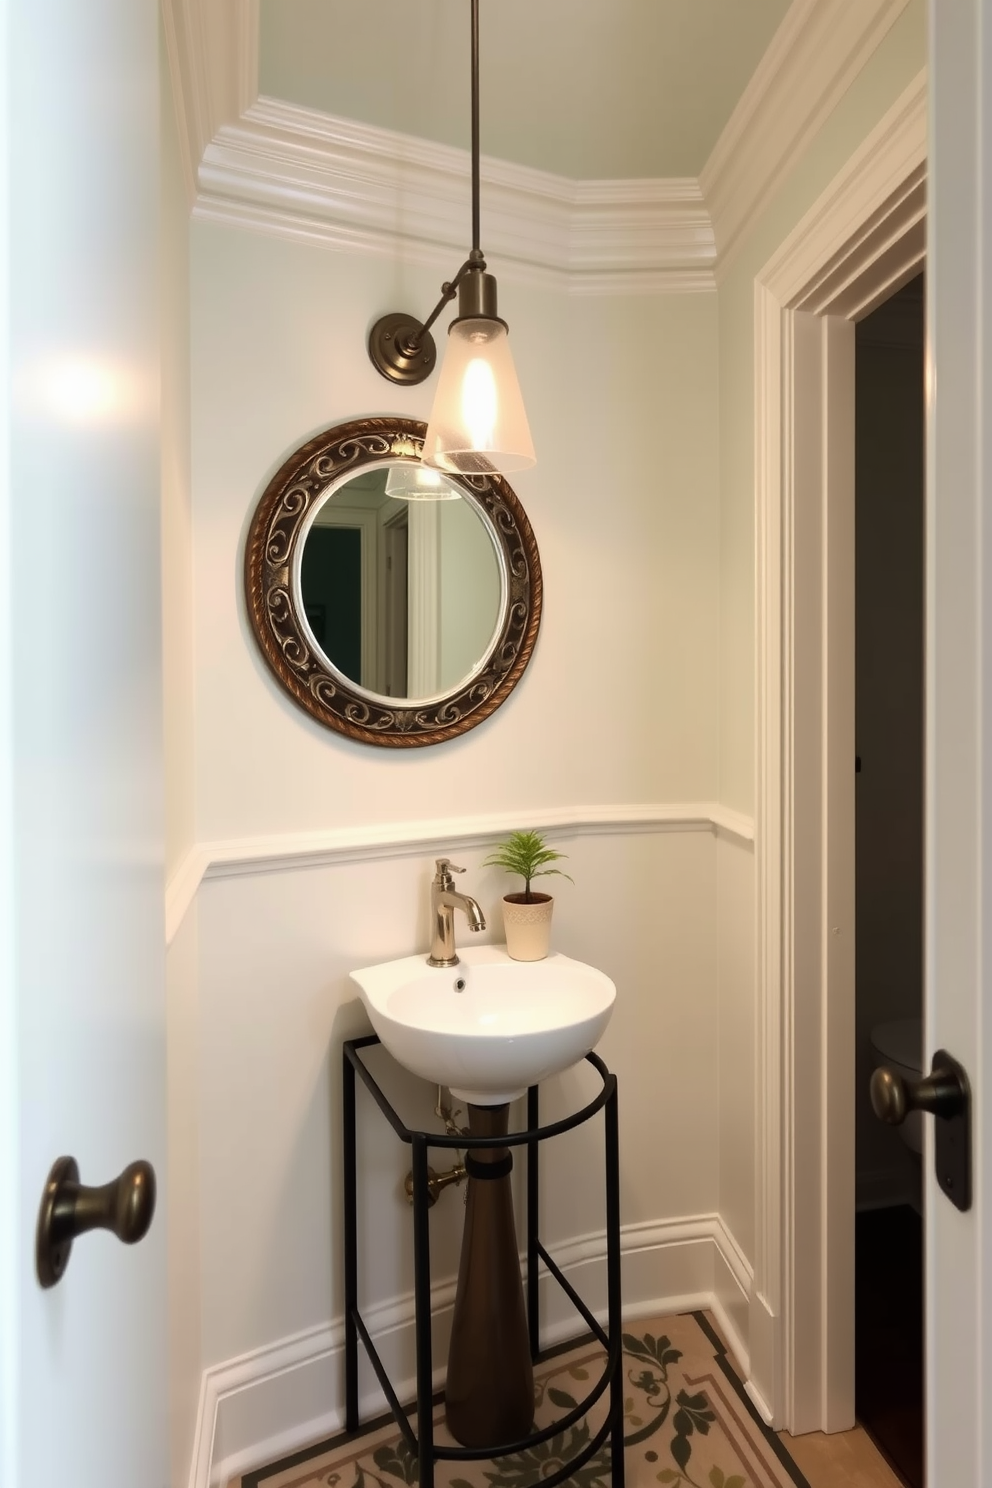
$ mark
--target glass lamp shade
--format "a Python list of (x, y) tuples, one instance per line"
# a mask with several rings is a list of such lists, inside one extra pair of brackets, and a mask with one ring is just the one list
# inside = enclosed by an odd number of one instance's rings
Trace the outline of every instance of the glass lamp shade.
[(432, 501), (460, 499), (460, 492), (446, 480), (440, 470), (429, 468), (423, 464), (406, 463), (390, 466), (385, 485), (385, 495), (404, 501), (427, 500)]
[(535, 465), (536, 457), (505, 328), (501, 320), (484, 317), (461, 318), (452, 323), (424, 446), (424, 465), (465, 474), (513, 472)]

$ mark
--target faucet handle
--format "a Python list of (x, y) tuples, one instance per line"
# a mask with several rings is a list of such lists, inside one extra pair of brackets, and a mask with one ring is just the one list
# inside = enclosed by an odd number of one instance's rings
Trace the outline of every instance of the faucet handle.
[(464, 873), (466, 869), (453, 864), (450, 859), (443, 857), (435, 860), (436, 872), (435, 882), (444, 887), (450, 882), (450, 873)]

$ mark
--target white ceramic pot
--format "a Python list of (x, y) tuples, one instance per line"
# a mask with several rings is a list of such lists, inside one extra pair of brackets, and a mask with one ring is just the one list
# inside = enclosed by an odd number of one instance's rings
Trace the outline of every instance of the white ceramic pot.
[(512, 959), (520, 961), (534, 961), (546, 958), (549, 953), (551, 923), (554, 904), (553, 896), (546, 894), (533, 894), (531, 902), (521, 902), (523, 895), (503, 896), (503, 913), (507, 952)]

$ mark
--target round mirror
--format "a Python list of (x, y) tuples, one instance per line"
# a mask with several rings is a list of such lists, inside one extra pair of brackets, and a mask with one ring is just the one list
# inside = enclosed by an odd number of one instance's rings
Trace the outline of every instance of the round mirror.
[(419, 463), (426, 425), (403, 419), (369, 419), (335, 427), (294, 452), (269, 484), (253, 517), (246, 552), (246, 586), (251, 623), (266, 660), (297, 702), (322, 722), (355, 738), (383, 745), (423, 745), (452, 737), (486, 718), (514, 686), (529, 659), (540, 620), (541, 576), (534, 534), (514, 494), (500, 476), (437, 473)]

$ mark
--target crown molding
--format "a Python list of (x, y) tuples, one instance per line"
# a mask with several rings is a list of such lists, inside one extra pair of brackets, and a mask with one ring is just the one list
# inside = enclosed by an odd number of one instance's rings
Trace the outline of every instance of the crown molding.
[[(493, 267), (506, 277), (576, 295), (657, 294), (711, 291), (751, 226), (907, 3), (901, 0), (794, 0), (698, 178), (578, 181), (487, 157), (482, 161), (486, 245)], [(191, 211), (197, 217), (327, 247), (445, 267), (464, 251), (470, 172), (468, 152), (258, 95), (258, 0), (161, 0)]]
[(719, 263), (718, 273), (723, 273), (749, 229), (909, 1), (906, 0), (794, 0), (720, 136), (699, 178), (703, 196), (712, 217)]
[(259, 0), (170, 0), (160, 0), (163, 28), (179, 131), (182, 163), (191, 210), (196, 200), (198, 170), (208, 144), (225, 122), (237, 119), (256, 100), (258, 89)]
[[(469, 152), (264, 97), (249, 105), (237, 120), (223, 123), (205, 147), (199, 167), (194, 215), (339, 248), (446, 265), (464, 254), (470, 196)], [(487, 259), (510, 277), (577, 294), (712, 291), (715, 252), (712, 227), (695, 179), (579, 181), (483, 156), (481, 167)]]
[[(920, 271), (925, 255), (927, 132), (927, 75), (924, 69), (910, 83), (766, 265), (759, 278), (780, 304), (789, 308), (861, 319)], [(869, 282), (864, 278), (867, 267), (875, 267)]]
[[(486, 249), (495, 269), (514, 280), (577, 295), (658, 295), (711, 291), (748, 231), (909, 0), (794, 0), (697, 179), (577, 181), (488, 157), (482, 159)], [(192, 216), (331, 248), (442, 266), (464, 253), (470, 165), (466, 151), (259, 96), (259, 0), (161, 0)]]

